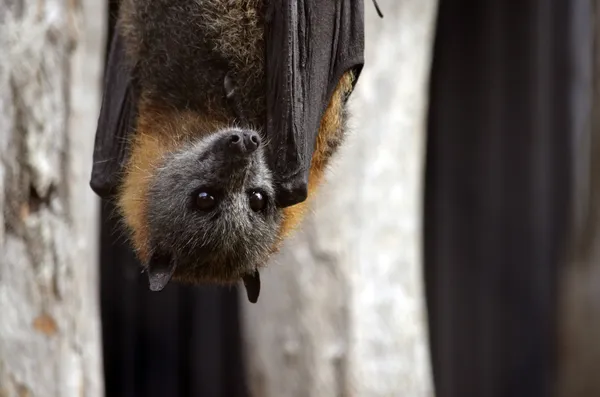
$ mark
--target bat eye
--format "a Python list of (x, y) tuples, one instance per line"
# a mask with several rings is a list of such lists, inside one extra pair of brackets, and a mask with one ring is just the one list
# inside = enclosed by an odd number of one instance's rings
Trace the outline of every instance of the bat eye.
[(201, 210), (206, 211), (210, 210), (215, 207), (216, 203), (215, 197), (206, 192), (199, 192), (196, 197), (196, 204), (197, 208)]
[(261, 211), (265, 208), (267, 201), (264, 194), (258, 191), (254, 191), (250, 193), (249, 200), (249, 204), (251, 209), (255, 212)]

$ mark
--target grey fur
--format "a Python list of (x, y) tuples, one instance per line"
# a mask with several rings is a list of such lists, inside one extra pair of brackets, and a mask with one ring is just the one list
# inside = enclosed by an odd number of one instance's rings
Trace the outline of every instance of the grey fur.
[[(201, 140), (183, 147), (168, 157), (163, 165), (157, 172), (150, 186), (148, 216), (153, 257), (163, 261), (169, 260), (176, 265), (175, 274), (179, 279), (238, 280), (244, 275), (252, 272), (265, 261), (277, 238), (282, 219), (280, 210), (275, 207), (272, 177), (264, 159), (264, 144), (249, 154), (231, 155), (226, 146), (228, 139), (236, 129), (229, 129), (214, 133)], [(205, 213), (194, 207), (195, 194), (205, 187), (219, 200), (216, 208)], [(249, 193), (256, 190), (264, 192), (268, 204), (262, 211), (254, 212), (249, 206)]]

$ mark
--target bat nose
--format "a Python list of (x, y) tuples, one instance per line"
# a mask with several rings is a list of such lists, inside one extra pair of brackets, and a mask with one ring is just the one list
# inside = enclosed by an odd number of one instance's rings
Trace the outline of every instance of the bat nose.
[(251, 131), (235, 131), (230, 135), (229, 140), (229, 146), (230, 150), (234, 153), (243, 153), (248, 154), (253, 152), (259, 147), (260, 143), (260, 137), (257, 132)]

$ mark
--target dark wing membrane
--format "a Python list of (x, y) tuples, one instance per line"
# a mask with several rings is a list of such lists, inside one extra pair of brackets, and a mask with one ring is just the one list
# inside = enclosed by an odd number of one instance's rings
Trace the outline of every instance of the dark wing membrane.
[(364, 63), (364, 4), (362, 0), (272, 0), (268, 7), (266, 21), (267, 116), (266, 131), (270, 144), (269, 160), (273, 169), (278, 189), (277, 204), (283, 208), (306, 200), (309, 171), (321, 119), (339, 79), (350, 69), (355, 69), (357, 79)]
[(132, 133), (136, 116), (136, 105), (134, 85), (131, 79), (131, 74), (125, 64), (125, 57), (123, 41), (119, 33), (115, 32), (111, 45), (108, 61), (106, 67), (104, 93), (100, 112), (97, 127), (93, 157), (93, 165), (90, 184), (93, 191), (102, 198), (108, 198), (114, 195), (127, 157), (127, 145), (129, 141), (129, 134)]

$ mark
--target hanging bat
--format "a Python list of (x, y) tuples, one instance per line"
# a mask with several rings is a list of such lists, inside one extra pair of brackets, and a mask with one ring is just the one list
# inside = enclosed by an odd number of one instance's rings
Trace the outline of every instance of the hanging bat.
[(180, 282), (229, 284), (244, 280), (250, 302), (256, 302), (260, 290), (259, 270), (302, 220), (307, 198), (317, 190), (329, 161), (343, 141), (347, 117), (346, 103), (363, 68), (364, 24), (362, 0), (123, 0), (108, 60), (103, 101), (96, 136), (91, 187), (101, 197), (115, 200), (132, 246), (149, 277), (150, 290), (159, 291), (172, 279)]

